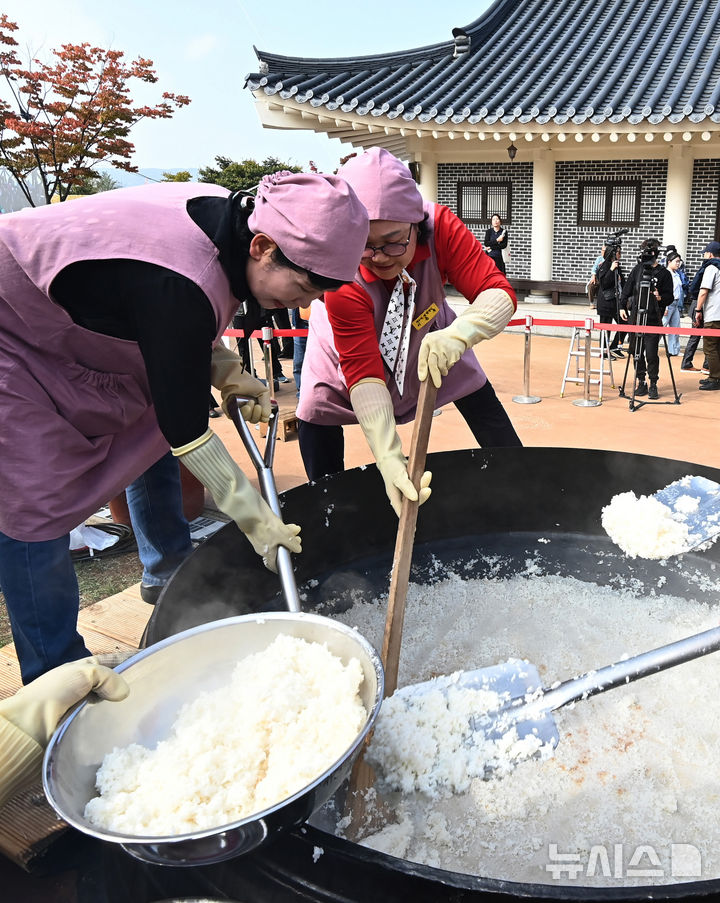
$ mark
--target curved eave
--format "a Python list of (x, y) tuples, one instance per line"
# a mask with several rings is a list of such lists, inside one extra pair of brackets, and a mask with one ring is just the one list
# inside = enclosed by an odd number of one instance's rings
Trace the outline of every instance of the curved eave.
[(258, 110), (263, 126), (270, 128), (313, 130), (357, 148), (384, 147), (403, 159), (419, 159), (417, 155), (430, 146), (441, 148), (443, 154), (465, 153), (470, 146), (474, 147), (473, 154), (505, 154), (509, 140), (525, 153), (548, 149), (559, 155), (572, 155), (582, 142), (584, 154), (597, 159), (609, 154), (615, 158), (635, 156), (642, 149), (642, 155), (657, 157), (666, 156), (668, 149), (692, 145), (703, 154), (717, 155), (720, 144), (720, 130), (697, 124), (688, 124), (642, 129), (626, 124), (593, 124), (589, 122), (580, 125), (570, 122), (562, 126), (530, 124), (521, 127), (499, 124), (488, 127), (425, 123), (405, 123), (387, 116), (371, 117), (336, 111), (331, 113), (299, 104), (293, 99), (268, 98), (260, 93)]
[(677, 126), (683, 124), (720, 123), (720, 4), (704, 0), (567, 0), (562, 4), (541, 0), (497, 0), (486, 14), (464, 29), (471, 42), (470, 52), (455, 56), (452, 41), (398, 53), (346, 59), (309, 59), (285, 57), (256, 51), (266, 72), (248, 74), (246, 84), (256, 95), (276, 96), (331, 113), (338, 110), (368, 119), (382, 117), (426, 127), (455, 125), (475, 128), (515, 126)]
[(542, 127), (550, 125), (568, 127), (572, 130), (584, 125), (588, 131), (600, 126), (606, 126), (606, 131), (623, 124), (635, 127), (645, 125), (655, 127), (666, 125), (676, 128), (686, 125), (700, 125), (704, 123), (720, 124), (720, 110), (709, 107), (700, 111), (649, 111), (639, 114), (624, 112), (611, 115), (598, 115), (593, 111), (578, 113), (572, 108), (559, 111), (554, 115), (540, 113), (535, 115), (511, 114), (489, 114), (482, 116), (463, 114), (448, 115), (435, 111), (435, 116), (405, 109), (402, 105), (394, 109), (386, 104), (375, 107), (372, 100), (363, 103), (355, 98), (341, 104), (319, 99), (313, 94), (303, 94), (296, 90), (285, 92), (265, 88), (249, 79), (246, 84), (259, 102), (271, 101), (276, 93), (281, 93), (283, 99), (291, 98), (298, 106), (307, 105), (315, 115), (324, 113), (332, 118), (339, 110), (345, 113), (355, 113), (354, 118), (371, 122), (375, 117), (383, 115), (402, 124), (413, 125), (426, 129), (438, 126), (451, 129), (456, 126), (477, 131), (481, 129), (515, 125), (520, 130), (542, 131)]

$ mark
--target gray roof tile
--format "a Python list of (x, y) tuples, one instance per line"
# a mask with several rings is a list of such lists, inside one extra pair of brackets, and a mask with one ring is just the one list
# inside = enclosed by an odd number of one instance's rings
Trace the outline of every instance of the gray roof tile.
[(643, 123), (720, 121), (720, 3), (712, 0), (496, 0), (486, 13), (460, 31), (470, 37), (470, 51), (455, 56), (454, 39), (409, 51), (353, 58), (303, 59), (255, 50), (262, 72), (248, 74), (245, 85), (253, 91), (293, 99), (296, 103), (368, 116), (402, 117), (405, 122), (470, 124), (517, 123)]

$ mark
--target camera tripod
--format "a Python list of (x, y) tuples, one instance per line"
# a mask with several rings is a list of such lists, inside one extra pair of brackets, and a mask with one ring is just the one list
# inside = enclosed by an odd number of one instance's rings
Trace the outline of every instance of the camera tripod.
[[(680, 404), (680, 398), (675, 381), (670, 356), (668, 352), (667, 337), (664, 333), (662, 337), (674, 395), (674, 401), (647, 400), (637, 401), (636, 396), (637, 381), (636, 376), (639, 364), (642, 360), (647, 368), (646, 345), (646, 333), (631, 333), (631, 353), (627, 356), (622, 384), (619, 390), (619, 396), (623, 398), (629, 397), (629, 410), (634, 411), (647, 404)], [(652, 312), (656, 321), (661, 322), (657, 301), (654, 295), (656, 279), (651, 276), (651, 266), (644, 266), (641, 275), (636, 312), (633, 325), (648, 326), (648, 316)], [(631, 357), (633, 362), (632, 394), (628, 396), (625, 391)]]

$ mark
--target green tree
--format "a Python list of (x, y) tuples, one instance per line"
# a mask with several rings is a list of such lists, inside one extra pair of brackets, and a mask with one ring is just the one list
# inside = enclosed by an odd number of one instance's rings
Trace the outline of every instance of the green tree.
[(199, 169), (199, 182), (217, 184), (231, 191), (248, 191), (256, 187), (264, 176), (282, 170), (293, 172), (301, 172), (302, 168), (281, 161), (273, 157), (267, 157), (260, 163), (253, 159), (248, 159), (238, 162), (223, 156), (216, 156), (215, 161), (218, 166)]
[(83, 182), (74, 186), (72, 195), (88, 195), (116, 189), (122, 186), (107, 172), (102, 173), (94, 173)]
[(94, 167), (103, 162), (122, 170), (136, 173), (138, 168), (129, 162), (135, 147), (128, 139), (131, 128), (143, 119), (168, 119), (179, 108), (191, 102), (188, 97), (165, 92), (157, 105), (134, 106), (128, 85), (133, 80), (154, 84), (157, 80), (151, 60), (142, 58), (126, 63), (122, 52), (92, 46), (88, 43), (62, 45), (53, 51), (50, 64), (33, 59), (27, 68), (22, 65), (16, 51), (18, 43), (12, 35), (19, 27), (4, 14), (0, 14), (0, 82), (5, 81), (5, 97), (0, 99), (0, 165), (5, 167), (17, 183), (29, 204), (35, 206), (30, 184), (39, 176), (46, 204), (56, 197), (61, 201), (95, 176)]
[(190, 171), (180, 171), (175, 173), (167, 172), (163, 172), (163, 176), (162, 181), (167, 182), (190, 182), (192, 178)]

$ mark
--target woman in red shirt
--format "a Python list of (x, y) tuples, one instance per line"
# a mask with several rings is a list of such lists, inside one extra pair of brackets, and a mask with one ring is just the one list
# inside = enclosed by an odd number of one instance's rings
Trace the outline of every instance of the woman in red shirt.
[[(504, 328), (516, 308), (516, 298), (505, 276), (499, 272), (477, 239), (447, 207), (424, 202), (407, 168), (385, 149), (374, 148), (345, 164), (337, 173), (349, 183), (368, 211), (371, 229), (355, 281), (313, 303), (298, 409), (300, 447), (308, 477), (314, 479), (344, 469), (343, 424), (360, 423), (382, 475), (392, 507), (399, 513), (402, 496), (418, 498), (409, 478), (396, 425), (414, 419), (420, 383), (430, 375), (438, 389), (438, 406), (454, 401), (481, 446), (516, 446), (522, 444), (471, 348), (481, 340), (493, 337)], [(471, 304), (457, 319), (445, 297), (444, 284), (451, 283)], [(429, 474), (425, 475), (421, 502), (429, 495)]]

